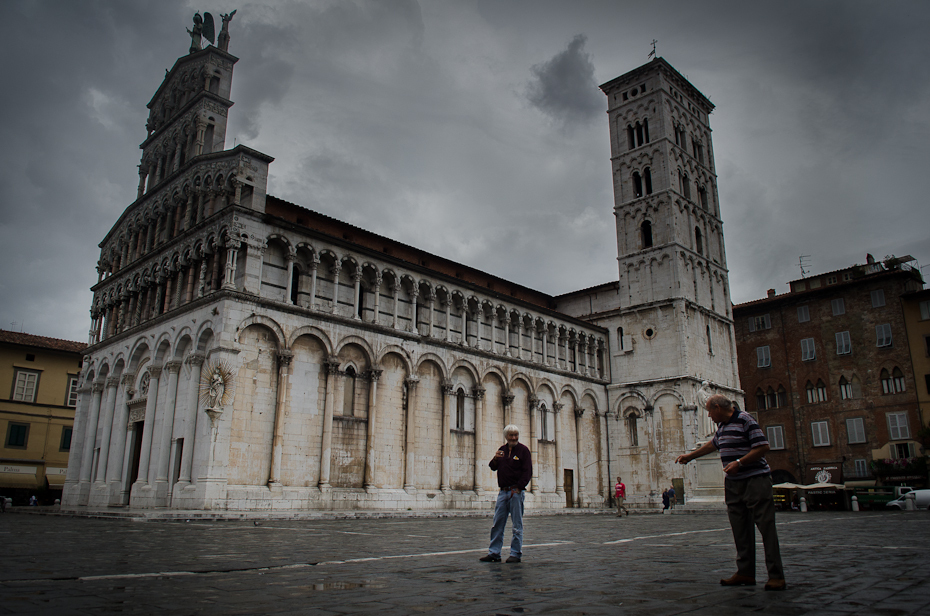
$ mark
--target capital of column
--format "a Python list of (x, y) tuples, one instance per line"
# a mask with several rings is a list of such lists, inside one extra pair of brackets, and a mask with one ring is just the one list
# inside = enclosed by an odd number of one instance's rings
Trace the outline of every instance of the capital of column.
[(579, 418), (583, 417), (585, 410), (583, 407), (575, 407), (574, 411), (575, 417)]
[(132, 385), (135, 380), (136, 374), (131, 372), (125, 372), (120, 378), (120, 382), (124, 387), (128, 387)]
[(119, 382), (119, 377), (114, 376), (110, 376), (106, 378), (105, 383), (106, 388), (110, 389), (114, 389), (118, 386)]
[(528, 399), (529, 407), (530, 411), (535, 410), (538, 406), (540, 401), (538, 397), (532, 394)]
[(335, 375), (339, 372), (340, 362), (338, 359), (339, 358), (331, 357), (324, 362), (328, 375)]
[(281, 366), (289, 366), (292, 360), (293, 356), (293, 352), (285, 350), (280, 350), (275, 352), (275, 356), (277, 357), (278, 361)]
[(507, 392), (502, 394), (501, 398), (503, 404), (505, 408), (511, 406), (516, 396), (511, 392)]
[(188, 360), (192, 366), (202, 366), (206, 358), (204, 354), (197, 353), (189, 356)]
[(453, 390), (453, 382), (449, 379), (444, 379), (441, 385), (442, 393), (445, 395), (451, 395)]
[(553, 412), (554, 411), (557, 415), (561, 411), (564, 406), (564, 404), (556, 402), (555, 401), (552, 405)]
[(148, 372), (151, 378), (155, 378), (155, 379), (159, 378), (163, 370), (163, 366), (159, 365), (153, 365), (148, 368)]
[(473, 388), (473, 394), (476, 400), (480, 400), (484, 398), (486, 391), (484, 387), (477, 386)]
[(380, 378), (383, 373), (382, 369), (373, 368), (368, 371), (368, 377), (371, 382), (378, 382)]
[(180, 369), (182, 365), (182, 361), (178, 360), (172, 360), (165, 363), (165, 367), (169, 373), (175, 374), (179, 373)]
[(419, 378), (414, 376), (404, 378), (409, 390), (417, 387), (416, 386), (419, 384)]
[(102, 382), (94, 382), (91, 387), (92, 394), (93, 393), (102, 393), (104, 389), (104, 383)]

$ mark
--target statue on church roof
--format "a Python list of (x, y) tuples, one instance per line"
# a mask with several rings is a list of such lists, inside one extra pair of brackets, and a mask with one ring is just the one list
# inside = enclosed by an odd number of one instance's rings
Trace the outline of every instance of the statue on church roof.
[(234, 10), (230, 13), (226, 14), (221, 14), (222, 24), (222, 28), (218, 38), (218, 47), (223, 51), (228, 51), (228, 47), (230, 38), (228, 30), (229, 23), (233, 18), (237, 11), (238, 10)]
[(203, 29), (203, 19), (198, 11), (193, 18), (193, 30), (187, 28), (187, 31), (191, 37), (191, 45), (189, 51), (192, 54), (202, 49), (202, 45), (201, 41)]

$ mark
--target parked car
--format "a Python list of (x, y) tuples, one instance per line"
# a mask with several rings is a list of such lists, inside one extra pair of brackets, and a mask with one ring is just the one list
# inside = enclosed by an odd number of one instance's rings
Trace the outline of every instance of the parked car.
[[(916, 510), (926, 510), (930, 509), (930, 489), (922, 489), (920, 490), (913, 490), (907, 494), (914, 494)], [(906, 510), (907, 493), (887, 503), (885, 508), (900, 510)]]

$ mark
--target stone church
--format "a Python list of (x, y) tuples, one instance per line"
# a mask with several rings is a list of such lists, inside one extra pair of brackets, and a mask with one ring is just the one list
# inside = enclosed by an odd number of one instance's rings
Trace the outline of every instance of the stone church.
[(674, 464), (675, 457), (705, 441), (712, 428), (698, 404), (701, 381), (742, 403), (710, 127), (711, 102), (661, 57), (606, 84), (619, 267), (616, 281), (552, 297), (266, 194), (270, 156), (241, 145), (224, 149), (235, 58), (229, 51), (229, 15), (216, 44), (203, 47), (196, 21), (189, 54), (178, 59), (150, 100), (136, 197), (102, 240), (91, 314), (92, 321), (62, 506), (274, 511), (491, 509), (496, 495), (496, 478), (487, 465), (510, 422), (517, 425), (534, 458), (533, 475), (526, 503), (530, 509), (607, 506), (616, 476), (622, 475), (632, 507), (657, 508), (662, 490), (674, 482), (692, 507), (721, 502), (722, 472), (713, 458), (685, 468)]

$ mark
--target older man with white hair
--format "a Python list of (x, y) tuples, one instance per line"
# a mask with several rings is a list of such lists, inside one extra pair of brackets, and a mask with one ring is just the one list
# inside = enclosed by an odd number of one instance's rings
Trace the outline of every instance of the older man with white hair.
[(519, 429), (513, 424), (504, 427), (504, 436), (506, 443), (497, 450), (489, 465), (492, 470), (496, 471), (500, 490), (497, 498), (490, 539), (489, 553), (478, 560), (485, 562), (500, 562), (504, 532), (508, 515), (511, 519), (513, 536), (507, 563), (520, 563), (522, 558), (524, 498), (526, 485), (530, 482), (532, 475), (531, 451), (519, 441)]

